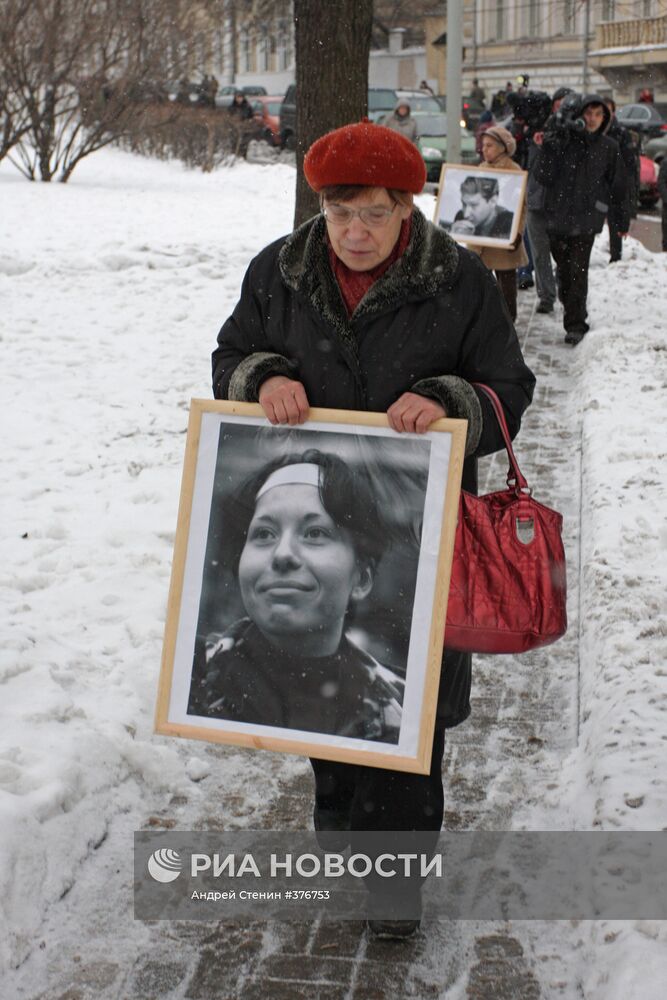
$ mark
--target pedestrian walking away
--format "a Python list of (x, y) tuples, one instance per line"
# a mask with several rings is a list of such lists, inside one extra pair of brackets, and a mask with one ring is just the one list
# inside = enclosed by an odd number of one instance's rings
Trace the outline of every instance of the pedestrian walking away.
[(604, 134), (612, 116), (600, 96), (570, 94), (563, 101), (557, 113), (547, 122), (534, 169), (535, 179), (546, 187), (545, 209), (551, 252), (558, 267), (558, 292), (564, 308), (565, 342), (576, 347), (588, 331), (587, 312), (588, 270), (595, 235), (600, 232), (611, 207), (617, 214), (620, 236), (626, 235), (629, 227), (627, 212), (625, 172), (617, 143)]
[[(490, 384), (500, 398), (512, 435), (517, 434), (523, 412), (532, 398), (535, 379), (523, 360), (517, 337), (494, 278), (478, 257), (428, 221), (414, 205), (414, 195), (422, 190), (427, 175), (418, 149), (400, 133), (366, 121), (337, 129), (315, 141), (303, 159), (307, 184), (319, 195), (321, 213), (261, 251), (248, 266), (238, 304), (221, 329), (213, 356), (213, 388), (216, 398), (259, 403), (270, 423), (295, 425), (307, 420), (310, 406), (384, 412), (394, 433), (422, 433), (441, 416), (467, 419), (468, 425), (463, 487), (476, 493), (476, 458), (503, 448), (499, 427), (487, 398), (472, 383)], [(340, 838), (339, 848), (358, 831), (423, 831), (437, 839), (444, 813), (442, 766), (446, 728), (461, 724), (470, 714), (471, 655), (444, 649), (430, 773), (425, 775), (312, 759), (315, 784), (314, 824), (319, 836)], [(420, 925), (415, 913), (420, 885), (412, 881), (405, 889), (405, 913), (369, 923), (370, 930), (385, 936), (408, 936)]]

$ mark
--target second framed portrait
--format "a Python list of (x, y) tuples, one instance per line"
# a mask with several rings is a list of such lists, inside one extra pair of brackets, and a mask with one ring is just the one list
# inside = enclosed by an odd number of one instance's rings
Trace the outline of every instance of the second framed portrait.
[(457, 241), (473, 246), (495, 246), (499, 248), (510, 248), (518, 235), (528, 176), (525, 171), (502, 170), (455, 164), (445, 164), (442, 169), (436, 206), (434, 222), (453, 236)]
[(308, 422), (298, 427), (270, 426), (258, 405), (196, 400), (192, 401), (155, 727), (160, 733), (423, 773), (428, 773), (466, 429), (465, 421), (441, 420), (425, 435), (394, 433), (383, 414), (312, 410)]

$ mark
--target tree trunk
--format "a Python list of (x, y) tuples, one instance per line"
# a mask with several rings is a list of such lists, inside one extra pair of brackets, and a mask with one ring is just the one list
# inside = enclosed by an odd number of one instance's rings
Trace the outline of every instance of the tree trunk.
[(303, 174), (303, 155), (315, 140), (326, 133), (345, 124), (357, 122), (367, 114), (368, 68), (372, 21), (373, 0), (329, 0), (325, 3), (308, 0), (294, 0), (296, 48), (296, 134), (297, 174), (296, 205), (294, 223), (295, 228), (319, 211), (318, 199), (308, 186)]

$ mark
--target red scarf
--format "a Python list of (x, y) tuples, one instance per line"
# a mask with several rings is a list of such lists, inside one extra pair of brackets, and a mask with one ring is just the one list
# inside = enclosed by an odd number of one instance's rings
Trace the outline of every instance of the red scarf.
[(412, 214), (402, 224), (398, 239), (393, 249), (388, 257), (373, 269), (366, 271), (355, 271), (347, 267), (334, 251), (327, 236), (329, 257), (333, 273), (338, 284), (349, 316), (353, 314), (360, 301), (375, 282), (379, 278), (402, 256), (408, 245), (411, 234)]

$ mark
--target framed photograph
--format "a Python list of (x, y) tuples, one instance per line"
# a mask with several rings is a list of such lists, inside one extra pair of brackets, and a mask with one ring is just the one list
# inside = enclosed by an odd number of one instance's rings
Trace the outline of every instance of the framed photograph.
[(510, 248), (517, 236), (524, 202), (528, 174), (524, 171), (490, 169), (487, 165), (473, 166), (454, 164), (445, 164), (442, 169), (436, 206), (434, 222), (459, 242), (472, 246), (493, 246), (501, 248)]
[(306, 423), (297, 427), (270, 425), (258, 404), (192, 400), (156, 714), (157, 733), (422, 773), (429, 771), (467, 421), (441, 419), (424, 435), (395, 433), (382, 413), (312, 409)]

